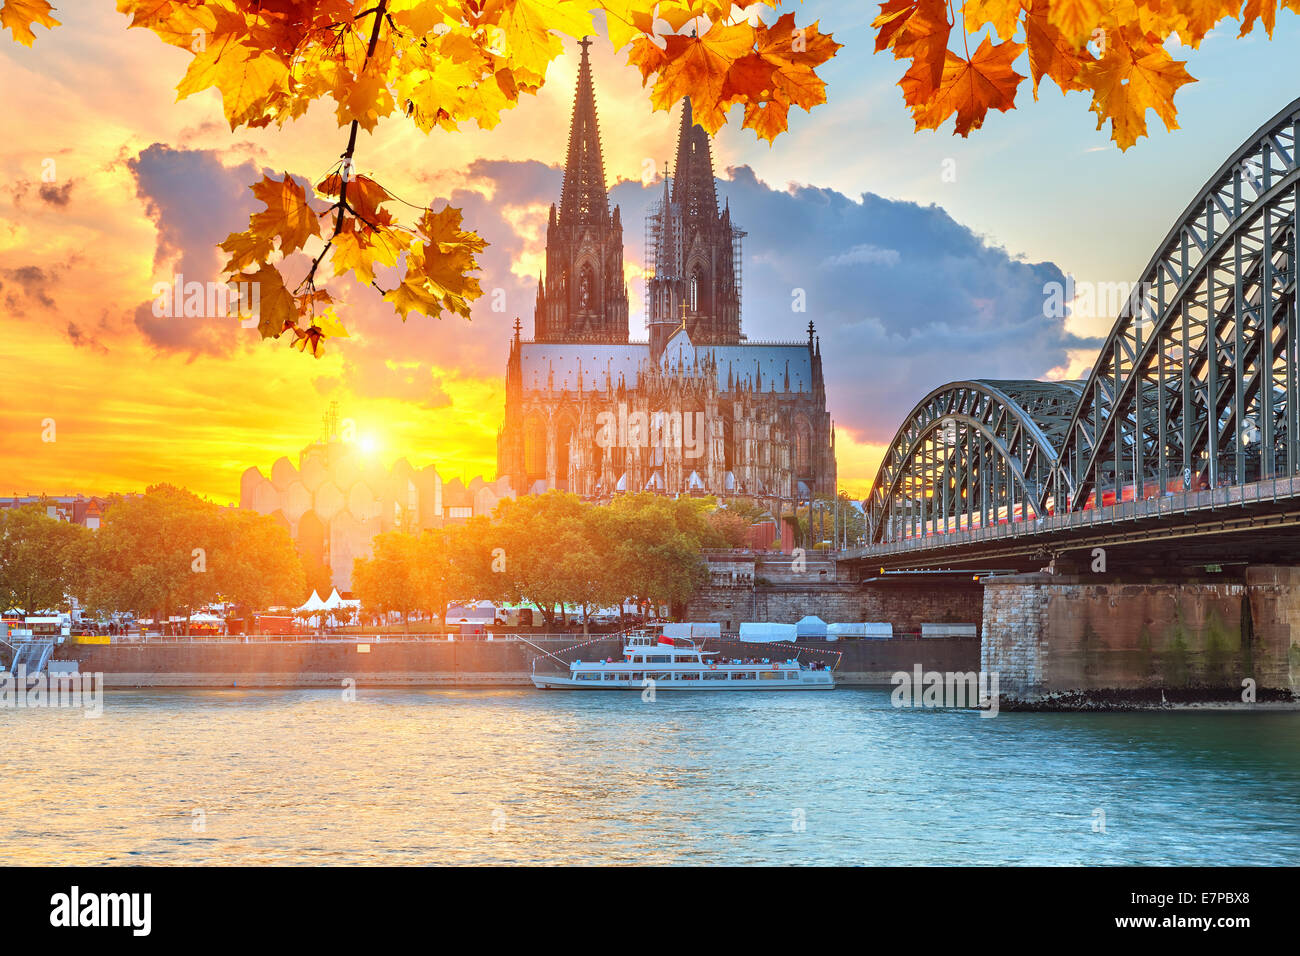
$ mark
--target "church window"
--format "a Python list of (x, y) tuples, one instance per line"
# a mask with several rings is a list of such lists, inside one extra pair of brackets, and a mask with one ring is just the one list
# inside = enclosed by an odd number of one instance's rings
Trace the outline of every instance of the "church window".
[(529, 478), (544, 477), (546, 473), (546, 437), (545, 426), (540, 420), (532, 419), (525, 425), (524, 444), (524, 456), (525, 472)]
[(589, 263), (583, 266), (580, 276), (578, 299), (580, 309), (586, 310), (594, 307), (595, 295), (595, 280), (594, 271)]
[(808, 474), (811, 466), (811, 430), (806, 420), (801, 418), (796, 422), (795, 431), (795, 455), (797, 469), (802, 476)]

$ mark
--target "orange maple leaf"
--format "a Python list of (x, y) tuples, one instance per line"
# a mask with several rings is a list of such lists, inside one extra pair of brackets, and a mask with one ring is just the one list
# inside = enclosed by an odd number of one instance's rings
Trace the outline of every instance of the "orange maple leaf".
[(1153, 108), (1170, 132), (1178, 128), (1173, 98), (1178, 87), (1195, 80), (1186, 71), (1184, 62), (1174, 60), (1163, 47), (1159, 37), (1152, 34), (1131, 35), (1126, 28), (1122, 28), (1108, 41), (1103, 59), (1085, 64), (1079, 73), (1080, 81), (1094, 92), (1091, 108), (1098, 116), (1097, 128), (1101, 129), (1108, 119), (1111, 123), (1113, 140), (1123, 151), (1135, 144), (1138, 138), (1147, 135), (1146, 111)]
[(36, 38), (31, 24), (38, 24), (51, 29), (61, 23), (51, 15), (53, 7), (47, 0), (3, 0), (3, 4), (0, 8), (0, 27), (9, 28), (16, 42), (32, 47)]
[(928, 98), (917, 93), (922, 81), (907, 74), (901, 83), (906, 100), (911, 107), (917, 129), (936, 129), (950, 116), (956, 112), (955, 133), (964, 137), (981, 126), (989, 109), (1004, 111), (1013, 109), (1016, 87), (1025, 77), (1012, 69), (1011, 64), (1026, 48), (1023, 44), (1007, 42), (994, 45), (987, 36), (969, 61), (949, 51), (938, 89)]
[(889, 0), (881, 6), (881, 13), (872, 23), (880, 29), (876, 47), (877, 52), (891, 47), (896, 59), (911, 59), (912, 63), (907, 72), (907, 88), (919, 100), (928, 100), (939, 86), (945, 69), (948, 55), (947, 47), (952, 28), (946, 0)]

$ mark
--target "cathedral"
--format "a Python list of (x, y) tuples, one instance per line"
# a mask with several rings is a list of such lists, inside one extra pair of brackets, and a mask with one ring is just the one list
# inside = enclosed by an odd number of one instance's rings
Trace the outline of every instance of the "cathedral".
[(750, 342), (741, 328), (741, 231), (732, 220), (728, 203), (720, 212), (708, 134), (693, 122), (690, 102), (684, 100), (675, 163), (647, 223), (645, 303), (648, 341), (631, 341), (620, 210), (608, 200), (588, 46), (583, 40), (560, 204), (551, 206), (546, 236), (545, 273), (539, 277), (532, 340), (525, 339), (517, 320), (506, 371), (506, 408), (498, 439), (498, 475), (523, 495), (559, 488), (596, 501), (631, 491), (755, 498), (776, 513), (836, 489), (835, 436), (826, 405), (819, 337), (810, 321), (805, 342)]

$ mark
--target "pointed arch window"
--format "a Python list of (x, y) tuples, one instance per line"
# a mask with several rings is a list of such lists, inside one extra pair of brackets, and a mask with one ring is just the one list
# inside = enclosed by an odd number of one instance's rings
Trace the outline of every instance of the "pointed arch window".
[(598, 296), (597, 284), (594, 270), (589, 262), (581, 268), (577, 293), (578, 299), (578, 308), (584, 310), (595, 309)]
[(704, 304), (708, 302), (707, 281), (703, 267), (697, 265), (692, 268), (689, 282), (688, 295), (688, 302), (690, 311), (696, 314), (704, 310)]

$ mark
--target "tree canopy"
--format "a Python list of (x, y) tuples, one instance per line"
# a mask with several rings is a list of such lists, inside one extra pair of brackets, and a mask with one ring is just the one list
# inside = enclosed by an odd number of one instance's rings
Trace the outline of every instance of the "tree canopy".
[(376, 537), (373, 556), (355, 561), (352, 586), (367, 612), (410, 614), (418, 609), (440, 617), (450, 601), (476, 599), (536, 605), (548, 623), (555, 623), (574, 604), (585, 612), (631, 600), (642, 606), (680, 605), (689, 600), (708, 577), (700, 549), (728, 546), (708, 517), (715, 504), (712, 499), (671, 499), (648, 493), (620, 496), (608, 505), (592, 505), (571, 494), (553, 490), (543, 495), (501, 500), (492, 516), (415, 535), (394, 531)]
[(86, 574), (78, 587), (88, 606), (99, 611), (132, 611), (141, 615), (189, 614), (205, 605), (219, 601), (258, 611), (272, 605), (300, 601), (306, 584), (302, 566), (287, 530), (272, 517), (220, 506), (172, 485), (156, 485), (140, 495), (111, 498), (99, 530), (89, 537), (83, 555)]
[(49, 516), (41, 504), (0, 511), (0, 611), (20, 609), (29, 614), (61, 608), (67, 603), (67, 596), (81, 580), (81, 557), (90, 533), (84, 528)]

